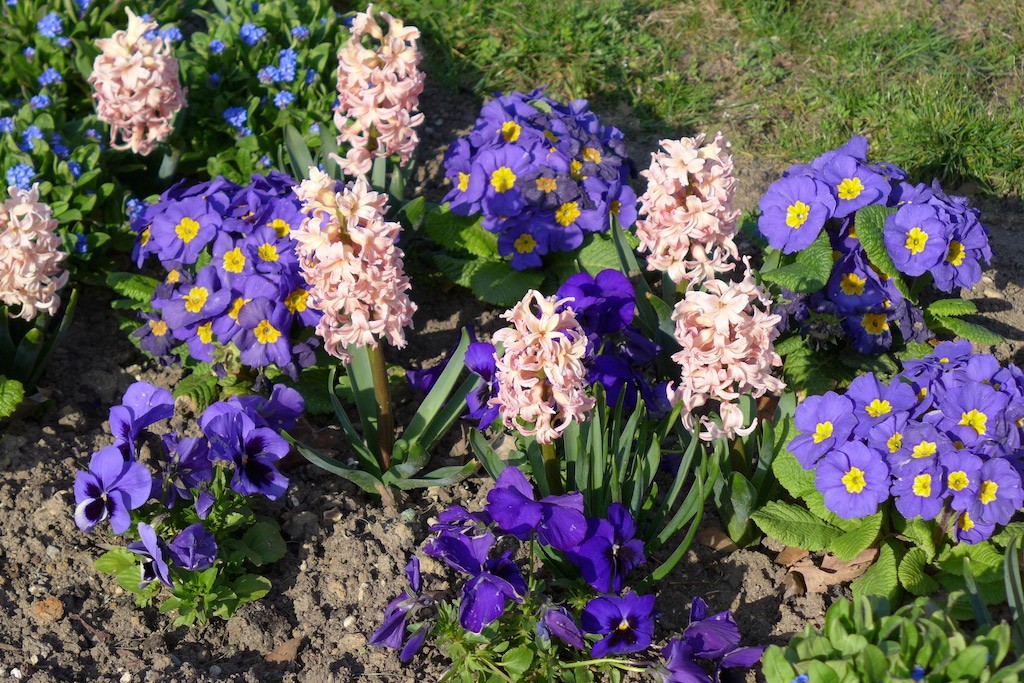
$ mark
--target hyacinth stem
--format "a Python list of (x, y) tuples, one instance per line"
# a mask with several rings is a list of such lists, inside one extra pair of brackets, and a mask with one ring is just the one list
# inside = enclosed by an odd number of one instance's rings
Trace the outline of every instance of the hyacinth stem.
[(564, 491), (561, 476), (560, 466), (554, 443), (545, 443), (541, 445), (542, 457), (544, 465), (545, 477), (547, 481), (550, 495), (561, 495)]
[(394, 431), (392, 410), (386, 364), (381, 346), (367, 348), (370, 361), (375, 397), (377, 404), (377, 412), (378, 422), (377, 427), (379, 452), (378, 457), (382, 472), (386, 472), (391, 468), (394, 439)]

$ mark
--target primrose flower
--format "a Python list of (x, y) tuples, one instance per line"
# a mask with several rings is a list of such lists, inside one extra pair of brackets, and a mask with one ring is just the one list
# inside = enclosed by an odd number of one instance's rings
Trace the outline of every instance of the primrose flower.
[(67, 282), (69, 275), (60, 265), (67, 255), (60, 249), (61, 239), (56, 233), (57, 223), (49, 206), (39, 200), (39, 185), (35, 184), (29, 189), (20, 189), (12, 185), (8, 190), (10, 197), (0, 208), (0, 302), (9, 307), (19, 307), (15, 317), (31, 321), (41, 312), (54, 315), (60, 307), (59, 291)]
[(770, 300), (756, 283), (749, 266), (744, 279), (736, 284), (717, 279), (705, 282), (702, 290), (690, 289), (676, 305), (671, 318), (676, 322), (675, 338), (683, 349), (671, 357), (681, 367), (680, 383), (668, 386), (671, 404), (683, 403), (682, 420), (692, 430), (696, 421), (696, 411), (711, 401), (718, 401), (721, 427), (705, 417), (700, 418), (702, 440), (748, 434), (755, 428), (756, 422), (744, 428), (742, 414), (735, 402), (742, 394), (757, 398), (769, 393), (778, 394), (786, 385), (772, 374), (772, 369), (783, 364), (773, 345), (781, 316), (768, 313)]
[(926, 520), (934, 519), (942, 510), (946, 488), (941, 468), (927, 465), (917, 466), (911, 469), (904, 469), (901, 475), (893, 482), (892, 493), (895, 497), (896, 508), (905, 518), (909, 519), (919, 516)]
[(156, 23), (139, 18), (128, 8), (128, 29), (116, 31), (111, 38), (97, 40), (97, 46), (101, 51), (94, 61), (93, 71), (88, 80), (93, 86), (98, 118), (111, 126), (110, 145), (116, 149), (129, 149), (144, 156), (153, 152), (157, 145), (171, 135), (173, 116), (186, 106), (185, 96), (180, 83), (177, 60), (172, 56), (170, 42), (159, 36), (146, 36), (146, 32), (156, 28)]
[(736, 183), (731, 155), (727, 151), (729, 143), (719, 132), (711, 143), (704, 145), (705, 135), (675, 141), (663, 139), (660, 143), (665, 151), (652, 154), (651, 167), (640, 174), (648, 179), (647, 192), (640, 197), (640, 214), (647, 217), (637, 221), (636, 234), (640, 242), (639, 250), (649, 252), (648, 270), (664, 270), (675, 283), (703, 281), (732, 270), (739, 255), (734, 240), (740, 211), (732, 207), (732, 200)]
[(145, 523), (138, 523), (138, 530), (141, 540), (127, 545), (127, 550), (142, 556), (144, 560), (141, 569), (139, 588), (144, 587), (154, 580), (158, 580), (168, 587), (173, 587), (170, 577), (169, 568), (167, 561), (168, 547), (166, 543), (158, 537), (153, 527)]
[(633, 590), (622, 596), (603, 596), (592, 599), (585, 607), (581, 615), (581, 624), (585, 632), (606, 636), (592, 646), (592, 657), (599, 658), (607, 655), (622, 654), (642, 651), (652, 643), (654, 627), (654, 611), (655, 595), (638, 596)]
[(819, 235), (826, 221), (834, 215), (836, 208), (836, 200), (828, 186), (821, 181), (808, 176), (791, 175), (774, 182), (758, 203), (762, 213), (758, 221), (758, 228), (771, 246), (785, 253), (792, 253), (808, 247)]
[(885, 203), (891, 191), (891, 186), (887, 178), (874, 170), (861, 159), (849, 155), (837, 153), (820, 166), (820, 179), (831, 187), (836, 197), (836, 206), (834, 217), (845, 218), (859, 209), (872, 204)]
[(978, 475), (978, 484), (976, 497), (968, 505), (965, 511), (973, 519), (980, 523), (1005, 525), (1009, 523), (1013, 516), (1024, 505), (1024, 493), (1019, 472), (1005, 459), (993, 458), (983, 464)]
[(338, 192), (332, 179), (314, 168), (310, 170), (310, 179), (304, 181), (294, 190), (302, 202), (302, 210), (306, 217), (293, 235), (302, 275), (309, 288), (310, 305), (323, 313), (315, 331), (324, 341), (326, 352), (347, 362), (349, 355), (345, 348), (350, 345), (376, 347), (383, 338), (400, 349), (406, 345), (404, 328), (412, 326), (412, 316), (417, 307), (407, 296), (411, 285), (404, 271), (404, 252), (396, 245), (402, 227), (397, 223), (384, 220), (387, 209), (385, 195), (371, 191), (364, 178), (359, 178)]
[(545, 298), (535, 290), (530, 290), (521, 301), (501, 316), (513, 325), (498, 331), (493, 337), (495, 344), (504, 344), (504, 353), (496, 359), (496, 373), (499, 391), (490, 404), (498, 406), (504, 426), (515, 429), (525, 436), (535, 436), (540, 444), (552, 443), (574, 421), (582, 421), (595, 404), (595, 400), (584, 393), (586, 372), (583, 363), (587, 349), (587, 338), (570, 306), (561, 306), (568, 301), (553, 297)]
[[(419, 96), (422, 92), (425, 76), (418, 68), (421, 57), (417, 47), (420, 31), (385, 13), (379, 13), (389, 26), (386, 34), (377, 22), (370, 3), (364, 13), (359, 13), (354, 19), (347, 44), (338, 53), (339, 65), (337, 73), (338, 104), (335, 108), (334, 121), (340, 132), (337, 142), (351, 146), (349, 152), (336, 160), (347, 175), (361, 176), (369, 173), (374, 159), (397, 154), (402, 165), (408, 163), (418, 143), (418, 135), (414, 129), (423, 122), (423, 115), (418, 112)], [(364, 46), (366, 39), (373, 41), (374, 48)]]
[(903, 205), (895, 214), (887, 218), (883, 232), (883, 237), (886, 248), (897, 268), (903, 273), (913, 276), (921, 275), (939, 264), (948, 255), (949, 243), (945, 224), (940, 218), (937, 210), (931, 206), (912, 204)]
[(126, 459), (118, 447), (110, 446), (93, 453), (88, 471), (77, 471), (74, 486), (76, 504), (75, 523), (83, 532), (89, 532), (103, 521), (109, 519), (113, 532), (120, 535), (129, 529), (131, 522), (129, 511), (141, 507), (149, 498), (152, 491), (152, 477), (148, 469), (142, 464)]
[(876, 452), (860, 442), (850, 442), (826, 454), (816, 466), (816, 487), (823, 493), (826, 506), (838, 516), (847, 519), (870, 516), (889, 495), (890, 473), (884, 459)]
[(795, 416), (795, 425), (801, 433), (789, 444), (789, 449), (805, 469), (812, 469), (822, 456), (847, 442), (857, 424), (853, 403), (850, 399), (832, 392), (817, 396), (809, 396), (797, 409)]

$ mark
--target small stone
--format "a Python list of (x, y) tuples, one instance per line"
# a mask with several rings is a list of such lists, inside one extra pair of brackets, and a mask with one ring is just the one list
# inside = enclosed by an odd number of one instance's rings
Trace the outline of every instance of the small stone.
[(11, 677), (17, 680), (21, 680), (23, 676), (22, 671), (18, 668), (12, 668), (10, 672)]
[[(31, 610), (34, 618), (41, 623), (45, 624), (57, 622), (64, 616), (64, 607), (62, 602), (59, 598), (51, 596), (40, 601), (33, 603)], [(33, 586), (28, 590), (32, 593), (32, 588), (38, 588)]]
[(131, 683), (132, 679), (132, 675), (128, 672), (124, 672), (119, 679), (119, 683)]
[(60, 553), (60, 549), (53, 545), (48, 545), (45, 550), (46, 555), (54, 560)]
[(356, 621), (356, 617), (354, 615), (350, 615), (344, 619), (343, 623), (343, 627), (347, 630), (351, 629), (355, 625)]
[(29, 660), (30, 664), (34, 666), (38, 664), (40, 660), (39, 656), (35, 654), (34, 654), (30, 656)]
[(216, 665), (212, 665), (209, 669), (210, 675), (216, 677), (222, 674), (223, 670), (220, 666)]
[(1006, 298), (1005, 294), (997, 290), (993, 289), (986, 289), (983, 294), (987, 297), (1002, 300)]

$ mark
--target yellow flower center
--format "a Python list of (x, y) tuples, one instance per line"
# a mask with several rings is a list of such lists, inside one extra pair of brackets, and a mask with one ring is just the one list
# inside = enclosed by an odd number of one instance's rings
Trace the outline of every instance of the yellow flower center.
[(895, 453), (901, 449), (902, 445), (903, 435), (897, 432), (892, 435), (886, 442), (888, 449), (890, 453)]
[(966, 252), (964, 245), (958, 241), (954, 240), (951, 240), (947, 255), (947, 262), (954, 266), (961, 266), (963, 262)]
[(889, 326), (886, 315), (881, 313), (866, 313), (863, 317), (861, 322), (862, 326), (869, 334), (878, 335), (888, 330)]
[(856, 467), (851, 467), (851, 469), (845, 474), (841, 480), (849, 493), (860, 493), (866, 487), (867, 483), (864, 477), (864, 472), (860, 469)]
[(963, 531), (969, 531), (974, 528), (975, 525), (968, 512), (964, 511), (961, 516), (957, 523), (958, 527)]
[(246, 262), (246, 258), (239, 247), (237, 247), (223, 254), (223, 267), (225, 271), (232, 273), (241, 273), (245, 266)]
[(600, 164), (602, 160), (602, 155), (598, 149), (590, 147), (585, 147), (582, 153), (583, 160), (596, 164)]
[(891, 411), (892, 407), (890, 402), (886, 400), (874, 399), (864, 408), (870, 417), (879, 417), (887, 414)]
[(462, 172), (459, 172), (458, 177), (458, 189), (462, 192), (467, 192), (470, 180), (470, 174)]
[(935, 455), (937, 451), (937, 442), (922, 441), (913, 447), (911, 454), (913, 458), (922, 458), (931, 457)]
[(280, 218), (276, 218), (267, 225), (275, 230), (277, 237), (281, 238), (288, 237), (291, 231), (291, 224)]
[(307, 301), (309, 293), (306, 289), (299, 288), (293, 291), (286, 297), (285, 302), (286, 307), (292, 314), (303, 312), (307, 309)]
[(786, 221), (787, 226), (798, 230), (808, 219), (810, 207), (801, 201), (797, 201), (788, 207)]
[(501, 128), (501, 135), (505, 142), (516, 142), (520, 136), (521, 130), (520, 125), (512, 121), (506, 121)]
[(578, 180), (583, 179), (584, 176), (581, 176), (582, 162), (576, 160), (572, 160), (570, 164), (570, 174), (573, 178)]
[(973, 429), (980, 436), (986, 433), (987, 415), (975, 409), (962, 413), (961, 419), (958, 424), (962, 426), (967, 426)]
[(492, 172), (490, 183), (497, 193), (503, 193), (513, 188), (517, 179), (515, 174), (508, 166), (503, 166)]
[(536, 180), (536, 186), (539, 191), (547, 193), (555, 191), (557, 187), (557, 182), (555, 178), (538, 177)]
[(845, 295), (852, 296), (859, 296), (863, 295), (866, 282), (866, 277), (862, 277), (854, 273), (847, 273), (842, 276), (840, 284), (842, 290)]
[(928, 393), (928, 387), (922, 387), (917, 393), (917, 399), (920, 401), (927, 397)]
[(261, 260), (269, 262), (275, 262), (279, 260), (279, 255), (275, 245), (268, 243), (263, 243), (257, 250), (257, 255)]
[(174, 284), (180, 281), (181, 277), (181, 273), (177, 269), (173, 269), (168, 272), (166, 279), (166, 282), (170, 284)]
[(948, 476), (947, 483), (949, 488), (955, 491), (960, 491), (969, 486), (970, 485), (970, 481), (965, 471), (951, 471)]
[(862, 182), (859, 178), (845, 178), (838, 184), (838, 195), (840, 199), (847, 200), (851, 200), (857, 198), (865, 188)]
[(140, 242), (141, 246), (146, 246), (151, 238), (151, 231), (149, 227), (143, 230), (140, 236)]
[(920, 497), (929, 497), (931, 494), (931, 474), (922, 474), (916, 476), (914, 479), (912, 490), (914, 494)]
[(548, 130), (543, 133), (548, 140), (553, 143), (556, 143), (561, 139), (551, 131)]
[(621, 202), (617, 200), (613, 200), (609, 205), (609, 214), (617, 217), (621, 209)]
[(185, 307), (188, 312), (195, 313), (199, 313), (207, 301), (209, 293), (205, 287), (191, 287), (190, 292), (181, 298), (185, 301)]
[(168, 333), (168, 326), (166, 322), (162, 320), (150, 320), (149, 325), (153, 334), (157, 336), (162, 336)]
[(199, 234), (200, 224), (195, 220), (185, 216), (174, 228), (175, 233), (180, 240), (187, 244)]
[(617, 630), (621, 631), (625, 631), (630, 629), (630, 625), (627, 619), (623, 618), (617, 627)]
[(205, 344), (211, 343), (213, 338), (212, 327), (212, 322), (199, 326), (197, 329), (197, 335), (201, 342)]
[(567, 202), (558, 207), (555, 212), (555, 218), (558, 223), (563, 226), (568, 226), (574, 222), (581, 214), (579, 207), (577, 202)]
[(996, 500), (997, 496), (998, 486), (996, 482), (988, 480), (984, 480), (981, 486), (979, 494), (979, 499), (982, 504), (986, 505)]
[(274, 343), (280, 338), (281, 334), (269, 321), (265, 319), (258, 324), (254, 330), (254, 334), (258, 342), (262, 344), (269, 344)]
[(920, 253), (924, 250), (929, 237), (927, 233), (918, 227), (913, 227), (907, 234), (905, 243), (905, 247), (909, 250), (912, 255), (916, 255)]
[(251, 300), (240, 297), (233, 302), (231, 307), (228, 312), (230, 318), (237, 322), (237, 319), (240, 311), (243, 306)]
[(833, 424), (829, 421), (826, 422), (818, 423), (812, 438), (813, 442), (817, 444), (833, 436)]
[(536, 240), (529, 233), (524, 233), (517, 238), (514, 243), (514, 248), (521, 254), (525, 254), (533, 252), (537, 244)]

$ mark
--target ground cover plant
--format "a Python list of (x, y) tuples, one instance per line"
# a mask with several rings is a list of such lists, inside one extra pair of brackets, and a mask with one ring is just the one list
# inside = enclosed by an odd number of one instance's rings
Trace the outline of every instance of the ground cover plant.
[[(1021, 655), (1022, 419), (1019, 314), (1009, 200), (984, 194), (1015, 188), (1013, 105), (995, 105), (1019, 90), (1001, 50), (1018, 44), (1021, 25), (1003, 13), (1001, 34), (972, 20), (973, 5), (949, 9), (958, 32), (928, 8), (828, 7), (751, 0), (710, 5), (573, 1), (557, 8), (528, 0), (494, 9), (399, 2), (365, 6), (224, 0), (101, 5), (12, 0), (0, 8), (0, 47), (12, 68), (1, 77), (0, 130), (9, 197), (0, 214), (0, 504), (2, 508), (0, 602), (11, 635), (0, 636), (0, 677), (342, 680), (368, 674), (467, 681), (982, 680), (1016, 680)], [(847, 82), (877, 56), (887, 79)], [(926, 64), (947, 69), (942, 87), (918, 72)]]

